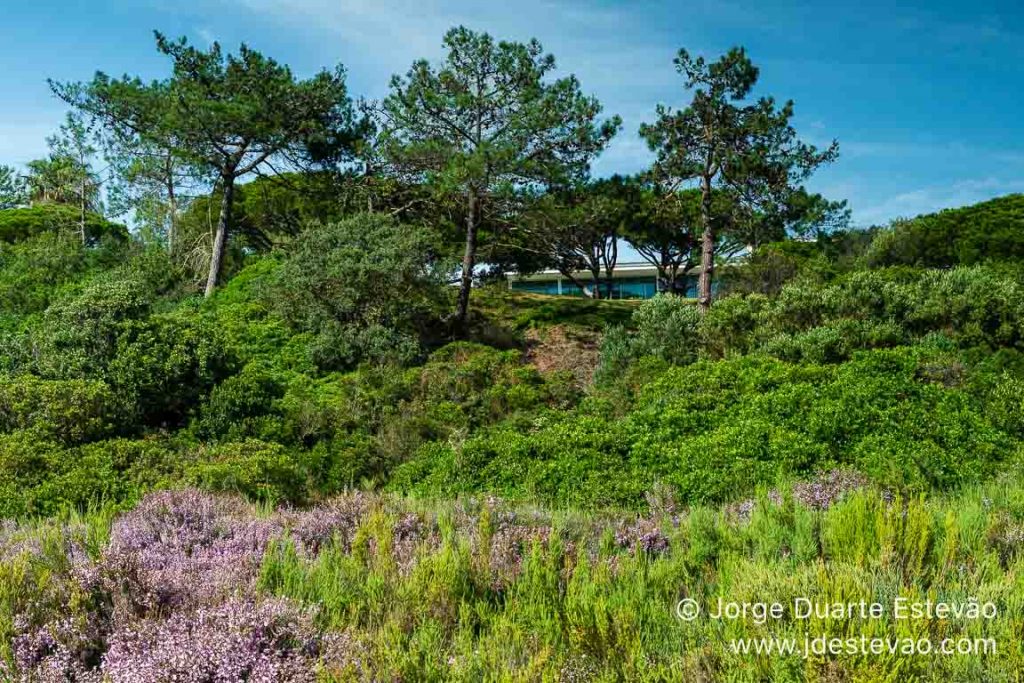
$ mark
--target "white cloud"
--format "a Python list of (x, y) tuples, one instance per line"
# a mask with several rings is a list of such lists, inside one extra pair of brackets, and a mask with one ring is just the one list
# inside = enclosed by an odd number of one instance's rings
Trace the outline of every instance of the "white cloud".
[(1024, 165), (1024, 149), (1015, 149), (1009, 146), (1004, 146), (997, 149), (988, 148), (956, 141), (944, 142), (926, 142), (913, 141), (885, 142), (853, 139), (841, 141), (841, 152), (844, 157), (853, 158), (881, 158), (886, 157), (904, 159), (912, 158), (916, 160), (927, 159), (934, 159), (936, 163), (949, 163), (958, 159), (971, 158), (983, 158), (998, 159), (1005, 163), (1014, 163)]
[[(334, 35), (353, 57), (372, 59), (371, 68), (389, 73), (404, 73), (415, 58), (437, 59), (442, 56), (442, 37), (450, 27), (460, 25), (489, 32), (498, 39), (523, 40), (535, 37), (556, 56), (560, 72), (578, 74), (585, 89), (638, 91), (661, 88), (678, 79), (671, 62), (677, 46), (660, 46), (631, 36), (649, 36), (638, 16), (624, 8), (603, 8), (577, 2), (546, 0), (519, 0), (509, 3), (488, 3), (436, 0), (295, 0), (285, 3), (277, 0), (217, 0), (233, 7), (241, 6), (258, 15), (270, 18), (299, 31), (323, 31)], [(387, 82), (374, 76), (373, 88), (385, 91)]]
[(855, 210), (856, 223), (862, 225), (885, 224), (893, 219), (903, 217), (907, 218), (948, 208), (953, 208), (973, 204), (1002, 195), (1024, 192), (1024, 179), (1003, 179), (990, 177), (986, 178), (959, 180), (946, 185), (936, 185), (894, 194), (877, 203), (867, 205)]
[(207, 46), (211, 46), (216, 40), (212, 31), (204, 27), (200, 27), (195, 29), (195, 33)]

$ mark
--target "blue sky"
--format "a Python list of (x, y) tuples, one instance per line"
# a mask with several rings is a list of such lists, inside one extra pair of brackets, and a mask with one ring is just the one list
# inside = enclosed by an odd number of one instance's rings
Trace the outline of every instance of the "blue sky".
[(536, 36), (557, 59), (560, 71), (576, 73), (586, 90), (598, 96), (608, 112), (623, 116), (624, 130), (595, 165), (595, 173), (632, 172), (644, 167), (651, 157), (635, 132), (641, 122), (652, 120), (655, 103), (683, 104), (685, 95), (671, 61), (679, 47), (714, 57), (734, 45), (744, 45), (763, 73), (758, 92), (796, 101), (796, 126), (805, 138), (821, 145), (839, 139), (840, 161), (815, 175), (810, 187), (834, 199), (849, 199), (856, 224), (866, 225), (1024, 190), (1024, 5), (1018, 0), (976, 0), (972, 2), (850, 0), (844, 3), (780, 1), (596, 2), (578, 0), (444, 1), (340, 0), (36, 0), (5, 9), (0, 45), (0, 163), (22, 163), (45, 153), (45, 137), (58, 126), (65, 108), (50, 95), (45, 79), (87, 80), (95, 70), (158, 77), (167, 74), (167, 63), (153, 49), (153, 28), (204, 45), (213, 39), (232, 49), (242, 40), (305, 74), (341, 62), (348, 68), (350, 90), (356, 96), (383, 96), (391, 73), (404, 72), (416, 57), (438, 58), (442, 34), (455, 23), (517, 41)]

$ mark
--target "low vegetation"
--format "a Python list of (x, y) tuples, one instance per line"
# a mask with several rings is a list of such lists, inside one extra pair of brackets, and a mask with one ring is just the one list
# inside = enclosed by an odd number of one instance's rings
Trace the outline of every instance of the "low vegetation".
[[(1011, 680), (1024, 664), (1017, 626), (1022, 618), (1017, 581), (1024, 541), (1024, 484), (1016, 470), (983, 487), (968, 487), (954, 497), (908, 498), (869, 487), (846, 472), (832, 472), (813, 482), (769, 491), (729, 508), (679, 507), (665, 488), (653, 494), (643, 515), (606, 511), (596, 515), (508, 503), (493, 497), (432, 504), (354, 492), (305, 510), (256, 508), (233, 496), (213, 496), (192, 490), (152, 494), (122, 517), (96, 512), (63, 520), (7, 525), (0, 536), (0, 619), (2, 666), (32, 680), (132, 680), (148, 671), (170, 680), (274, 679), (294, 681), (449, 680), (913, 680)], [(726, 648), (744, 638), (788, 638), (803, 644), (806, 633), (840, 638), (868, 636), (898, 642), (898, 651), (868, 658), (734, 653)], [(909, 602), (941, 601), (986, 609), (987, 619), (907, 620), (893, 615), (896, 598)], [(765, 621), (712, 619), (720, 598), (785, 603), (787, 617)], [(840, 619), (818, 614), (799, 619), (792, 601), (800, 596), (821, 604), (883, 603), (885, 617)], [(908, 654), (905, 643), (948, 639), (964, 648), (991, 641), (997, 646), (984, 657)], [(704, 606), (700, 618), (687, 622), (677, 616), (677, 604), (686, 598)]]

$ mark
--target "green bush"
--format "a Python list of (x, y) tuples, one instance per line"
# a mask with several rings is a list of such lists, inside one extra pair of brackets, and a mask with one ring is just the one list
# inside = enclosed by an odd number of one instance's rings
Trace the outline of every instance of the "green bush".
[(779, 336), (769, 340), (760, 347), (767, 353), (788, 361), (798, 362), (802, 360), (813, 363), (834, 363), (849, 359), (858, 350), (899, 346), (904, 340), (903, 329), (893, 321), (879, 322), (850, 319), (840, 319), (799, 333)]
[(80, 511), (114, 505), (123, 508), (135, 503), (144, 493), (154, 488), (174, 483), (180, 475), (179, 457), (175, 451), (158, 440), (114, 439), (87, 444), (67, 453), (60, 462), (51, 464), (50, 476), (33, 490), (25, 493), (31, 500), (31, 510), (34, 514), (51, 515), (70, 510)]
[(697, 329), (700, 317), (695, 306), (689, 301), (680, 297), (668, 295), (658, 295), (643, 303), (633, 314), (631, 323), (635, 328), (633, 339), (639, 356), (653, 356), (674, 364), (681, 365), (691, 362), (696, 359), (700, 344)]
[(285, 394), (281, 376), (258, 364), (248, 364), (237, 374), (229, 377), (212, 389), (206, 402), (201, 410), (200, 434), (207, 438), (225, 438), (233, 440), (247, 436), (259, 436), (262, 419), (273, 411), (275, 402)]
[(117, 416), (113, 392), (104, 382), (93, 380), (44, 380), (27, 374), (13, 377), (0, 377), (0, 431), (33, 429), (65, 444), (74, 444), (103, 437), (115, 429)]
[(390, 486), (426, 496), (486, 491), (522, 499), (537, 498), (589, 506), (643, 504), (643, 495), (657, 480), (674, 486), (684, 502), (719, 501), (750, 494), (758, 487), (832, 466), (849, 466), (866, 474), (879, 485), (912, 492), (957, 487), (984, 480), (1017, 457), (1021, 447), (1012, 416), (1020, 399), (1012, 386), (993, 396), (1005, 408), (988, 412), (956, 356), (945, 351), (920, 347), (855, 352), (849, 360), (829, 364), (789, 363), (760, 354), (667, 368), (638, 390), (632, 409), (621, 417), (593, 408), (593, 401), (577, 411), (538, 417), (526, 425), (500, 424), (459, 443), (425, 444), (411, 461), (396, 470)]
[(202, 400), (219, 380), (228, 375), (235, 362), (225, 352), (217, 330), (198, 319), (176, 315), (155, 315), (143, 321), (136, 321), (122, 326), (116, 350), (109, 362), (104, 375), (123, 403), (125, 414), (130, 415), (132, 423), (142, 426), (175, 427), (184, 425), (197, 409)]
[(459, 446), (434, 442), (423, 446), (412, 460), (396, 469), (389, 486), (393, 490), (429, 495), (447, 496), (485, 491), (520, 500), (560, 500), (571, 506), (589, 507), (636, 504), (647, 488), (641, 475), (633, 471), (628, 455), (628, 442), (623, 437), (621, 426), (593, 416), (575, 416), (575, 419), (548, 421), (528, 433), (507, 427), (499, 427), (482, 432)]
[(175, 450), (158, 439), (133, 440), (113, 439), (69, 447), (54, 442), (38, 430), (30, 429), (0, 435), (0, 517), (49, 516), (69, 511), (83, 511), (109, 505), (127, 506), (133, 503), (147, 490), (180, 481), (181, 463)]
[(32, 332), (34, 344), (38, 349), (34, 363), (36, 371), (43, 376), (57, 378), (98, 377), (116, 355), (119, 338), (128, 322), (145, 318), (151, 311), (151, 303), (141, 285), (138, 281), (102, 278), (86, 286), (82, 291), (67, 295), (51, 304)]
[(438, 314), (445, 309), (448, 292), (442, 283), (442, 274), (432, 267), (433, 235), (424, 229), (399, 223), (380, 214), (363, 214), (335, 223), (310, 226), (300, 237), (281, 267), (267, 293), (271, 307), (298, 330), (316, 334), (309, 351), (318, 366), (326, 370), (351, 368), (362, 361), (406, 363), (419, 356), (422, 344), (437, 332)]
[(37, 512), (30, 493), (50, 477), (53, 466), (62, 464), (68, 457), (68, 452), (60, 446), (34, 430), (20, 430), (5, 434), (0, 434), (0, 518), (9, 518), (20, 517)]
[(701, 346), (698, 327), (701, 318), (692, 301), (676, 296), (659, 294), (643, 303), (633, 312), (628, 332), (624, 327), (613, 327), (605, 334), (602, 344), (599, 371), (596, 378), (600, 383), (623, 374), (630, 360), (648, 356), (673, 364), (683, 365), (696, 360)]
[(105, 240), (96, 249), (84, 249), (76, 236), (65, 234), (47, 232), (14, 244), (0, 244), (0, 311), (22, 314), (39, 312), (45, 309), (55, 297), (59, 296), (62, 288), (112, 265), (123, 258), (127, 249), (122, 242)]
[(797, 474), (806, 474), (827, 461), (827, 445), (816, 441), (798, 431), (782, 428), (763, 418), (739, 418), (727, 420), (712, 430), (678, 442), (660, 445), (653, 451), (641, 450), (636, 456), (650, 462), (660, 481), (674, 486), (682, 499), (689, 502), (724, 501), (751, 494), (758, 485), (770, 484)]
[(522, 354), (517, 351), (501, 351), (477, 344), (465, 342), (449, 344), (435, 352), (417, 374), (416, 401), (426, 405), (448, 404), (456, 406), (467, 418), (470, 425), (488, 424), (518, 411), (525, 411), (548, 405), (563, 405), (575, 401), (573, 390), (560, 376), (547, 380), (532, 367), (523, 365)]
[(1004, 375), (987, 397), (986, 411), (993, 424), (1001, 430), (1018, 437), (1024, 437), (1024, 381), (1019, 377)]
[(272, 502), (302, 503), (309, 495), (309, 473), (303, 456), (279, 444), (248, 439), (243, 441), (202, 448), (195, 455), (193, 461), (186, 466), (184, 474), (185, 481), (212, 491), (231, 491), (239, 493), (251, 499)]
[(757, 327), (761, 311), (769, 305), (769, 298), (759, 294), (752, 294), (747, 296), (728, 296), (717, 300), (700, 322), (701, 350), (706, 357), (721, 358), (729, 355), (747, 353), (752, 349), (753, 335)]
[(826, 285), (801, 279), (784, 286), (772, 299), (759, 294), (722, 297), (703, 318), (684, 300), (660, 296), (644, 303), (635, 311), (630, 329), (612, 328), (604, 335), (598, 379), (603, 383), (628, 375), (630, 365), (647, 356), (674, 365), (685, 365), (699, 358), (713, 359), (760, 351), (794, 362), (833, 363), (849, 359), (857, 351), (919, 343), (937, 332), (962, 349), (984, 346), (991, 350), (1015, 348), (1024, 344), (1024, 287), (1008, 270), (988, 265), (926, 271), (898, 267), (872, 271), (853, 271)]
[(820, 251), (818, 244), (803, 242), (789, 241), (762, 245), (741, 263), (729, 266), (727, 270), (723, 272), (722, 289), (727, 293), (775, 295), (786, 284), (800, 275), (808, 276), (812, 273), (820, 274), (821, 280), (832, 274), (835, 269)]

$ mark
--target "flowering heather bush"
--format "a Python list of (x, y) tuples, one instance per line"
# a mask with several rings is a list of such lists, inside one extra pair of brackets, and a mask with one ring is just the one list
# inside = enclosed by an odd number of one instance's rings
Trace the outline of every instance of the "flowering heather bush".
[[(7, 559), (18, 555), (27, 550), (38, 553), (39, 549), (39, 543), (38, 538), (24, 532), (21, 526), (15, 520), (3, 519), (0, 523), (0, 557)], [(30, 548), (25, 547), (26, 542), (32, 544)]]
[(374, 501), (371, 495), (360, 492), (352, 492), (340, 496), (308, 510), (292, 511), (285, 511), (281, 515), (292, 539), (297, 542), (300, 548), (311, 555), (315, 555), (323, 545), (333, 540), (342, 544), (346, 550), (351, 548), (351, 544), (361, 520), (365, 518), (373, 507)]
[(658, 554), (666, 552), (669, 548), (669, 540), (656, 520), (648, 518), (639, 518), (634, 521), (621, 523), (615, 531), (615, 542), (618, 547), (629, 549), (650, 554)]
[[(1012, 561), (1021, 551), (1024, 546), (1024, 524), (1015, 520), (1009, 515), (1000, 514), (995, 516), (994, 520), (988, 531), (987, 538), (988, 546), (998, 552), (1002, 566), (1008, 567)], [(982, 505), (990, 508), (991, 503), (983, 498)]]
[(826, 510), (834, 503), (851, 491), (865, 488), (868, 484), (867, 478), (856, 472), (849, 470), (832, 470), (820, 474), (814, 479), (810, 481), (803, 481), (795, 483), (792, 490), (794, 499), (807, 507), (818, 510)]
[(158, 610), (202, 604), (229, 594), (245, 593), (251, 589), (264, 553), (270, 541), (284, 532), (279, 518), (257, 519), (241, 499), (206, 494), (193, 490), (159, 492), (150, 496), (113, 525), (109, 546), (102, 559), (102, 570), (106, 587), (114, 597), (116, 608), (139, 614), (151, 613)]
[[(812, 480), (795, 482), (790, 490), (794, 501), (812, 509), (824, 511), (852, 491), (868, 487), (868, 478), (852, 470), (838, 469), (819, 473)], [(748, 520), (756, 504), (755, 499), (746, 499), (725, 507), (728, 512), (743, 520)], [(776, 505), (782, 505), (783, 496), (778, 489), (772, 489), (767, 494), (768, 501)], [(889, 492), (883, 492), (884, 496)]]
[(253, 683), (314, 683), (321, 642), (308, 613), (283, 600), (265, 600), (258, 602), (231, 600), (215, 607), (201, 607), (193, 612), (176, 612), (166, 619), (150, 619), (139, 621), (111, 635), (102, 666), (103, 674), (113, 683), (208, 682), (249, 681)]
[(480, 559), (483, 571), (487, 574), (489, 586), (496, 591), (502, 591), (515, 581), (521, 572), (524, 558), (535, 543), (545, 547), (550, 539), (552, 530), (550, 524), (541, 515), (513, 510), (499, 498), (492, 496), (481, 501), (471, 500), (465, 501), (457, 510), (457, 524), (471, 536), (473, 554)]
[(406, 574), (410, 570), (416, 558), (416, 554), (422, 543), (426, 543), (431, 550), (436, 549), (440, 543), (438, 536), (432, 533), (419, 515), (412, 513), (405, 513), (395, 523), (393, 527), (392, 553), (399, 570)]
[(488, 554), (492, 588), (499, 591), (505, 589), (515, 581), (521, 573), (524, 558), (536, 543), (542, 548), (548, 544), (551, 534), (551, 527), (536, 527), (505, 522), (499, 524), (490, 539), (490, 548)]
[[(99, 683), (102, 679), (95, 667), (103, 643), (95, 621), (87, 621), (79, 619), (61, 618), (43, 627), (31, 628), (23, 617), (15, 620), (14, 627), (22, 633), (16, 637), (12, 645), (15, 665), (20, 675), (16, 680), (34, 683), (63, 683), (68, 680), (83, 683)], [(0, 666), (0, 674), (11, 675)]]
[[(339, 633), (324, 639), (312, 626), (312, 615), (283, 600), (264, 600), (255, 596), (255, 582), (268, 545), (291, 530), (311, 556), (333, 538), (346, 547), (372, 502), (368, 495), (347, 496), (307, 511), (284, 510), (262, 519), (240, 498), (184, 490), (154, 493), (113, 523), (108, 542), (97, 562), (83, 550), (79, 528), (64, 526), (55, 548), (46, 535), (7, 522), (0, 531), (0, 547), (4, 561), (28, 556), (38, 563), (63, 557), (51, 585), (48, 605), (75, 603), (81, 608), (72, 615), (46, 618), (46, 606), (33, 603), (13, 621), (12, 664), (0, 663), (0, 675), (4, 680), (109, 682), (128, 681), (313, 681), (319, 656), (336, 671), (351, 671), (358, 660), (352, 640)], [(412, 541), (420, 526), (416, 515), (408, 515), (396, 524), (396, 538)]]
[(659, 482), (654, 485), (650, 491), (645, 494), (645, 499), (651, 516), (663, 516), (676, 518), (680, 508), (675, 489), (672, 487)]

